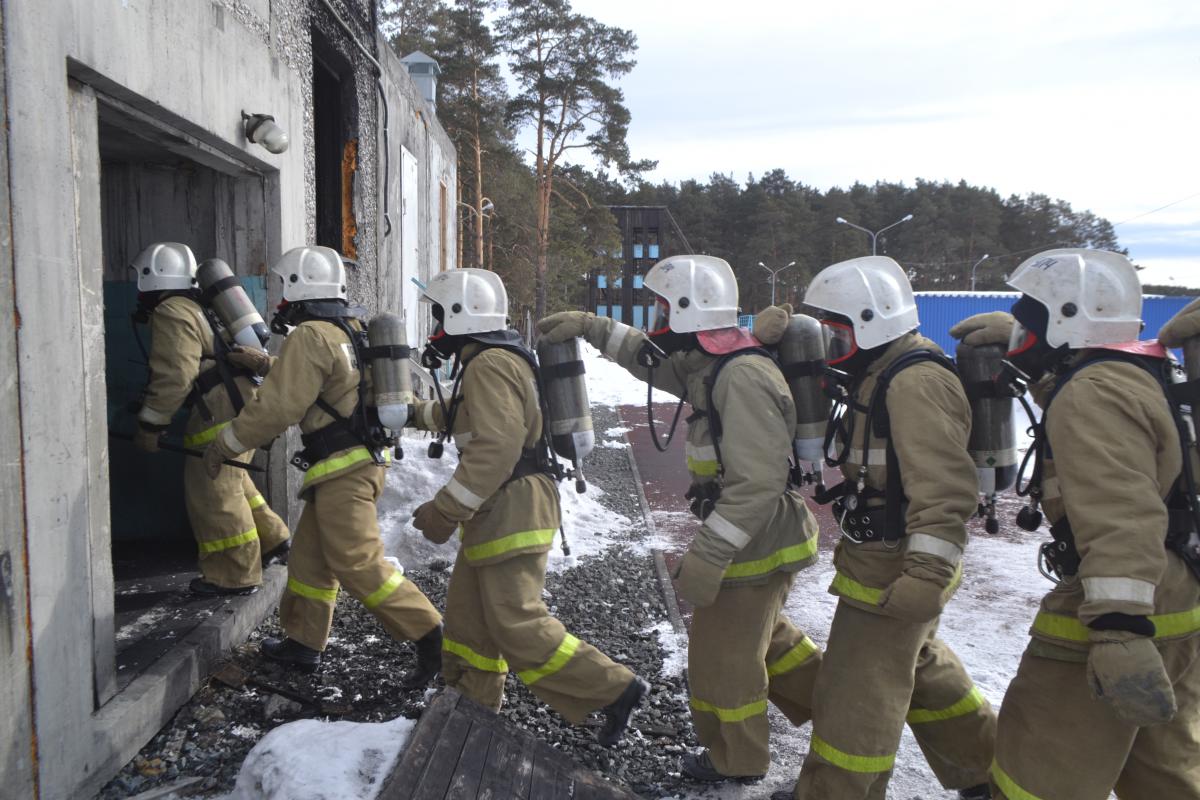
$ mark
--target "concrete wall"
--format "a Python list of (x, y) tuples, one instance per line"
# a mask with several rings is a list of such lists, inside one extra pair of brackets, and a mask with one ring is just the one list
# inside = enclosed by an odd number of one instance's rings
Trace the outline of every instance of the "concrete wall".
[[(186, 694), (162, 682), (178, 672), (154, 669), (113, 695), (109, 469), (104, 387), (103, 279), (142, 243), (102, 235), (98, 119), (106, 108), (147, 125), (165, 146), (233, 181), (249, 180), (263, 187), (255, 210), (217, 209), (211, 234), (215, 253), (247, 254), (238, 271), (253, 276), (285, 249), (308, 242), (314, 228), (310, 31), (317, 29), (353, 66), (359, 151), (353, 199), (360, 273), (353, 286), (355, 299), (375, 308), (395, 304), (415, 288), (392, 268), (398, 234), (400, 145), (418, 155), (422, 188), (421, 278), (438, 262), (438, 185), (444, 179), (448, 188), (448, 231), (453, 231), (454, 157), (450, 144), (392, 55), (380, 46), (390, 113), (388, 198), (394, 214), (391, 236), (375, 220), (380, 199), (381, 106), (369, 63), (319, 0), (4, 0), (3, 11), (12, 238), (0, 235), (0, 318), (11, 320), (0, 335), (0, 477), (0, 570), (9, 584), (0, 588), (0, 625), (10, 625), (8, 639), (0, 630), (0, 763), (5, 789), (29, 786), (32, 743), (36, 735), (41, 798), (81, 796), (95, 789), (152, 735)], [(277, 156), (243, 139), (241, 110), (273, 114), (292, 137), (292, 148)], [(331, 0), (362, 42), (373, 48), (370, 0)], [(294, 518), (297, 508), (278, 502), (292, 494), (300, 476), (273, 458), (271, 504)], [(23, 603), (24, 541), (38, 542), (28, 553), (29, 617)], [(135, 230), (155, 213), (150, 207), (127, 221), (126, 231)], [(275, 306), (278, 288), (269, 285), (266, 306)], [(22, 643), (32, 640), (31, 666)], [(188, 687), (204, 676), (187, 675)]]

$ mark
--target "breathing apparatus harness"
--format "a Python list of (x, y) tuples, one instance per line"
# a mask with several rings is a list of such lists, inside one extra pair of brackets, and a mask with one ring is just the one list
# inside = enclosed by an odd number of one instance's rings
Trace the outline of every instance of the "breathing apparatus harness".
[[(840, 467), (848, 460), (855, 431), (853, 410), (865, 414), (861, 440), (862, 460), (854, 480), (847, 479), (827, 490), (818, 489), (813, 499), (822, 505), (831, 502), (843, 536), (855, 544), (880, 541), (893, 548), (906, 534), (905, 516), (908, 504), (904, 492), (899, 462), (892, 441), (886, 394), (891, 382), (898, 373), (916, 364), (930, 362), (945, 368), (958, 377), (957, 369), (950, 359), (929, 349), (918, 349), (901, 354), (879, 374), (871, 397), (866, 406), (854, 401), (854, 391), (860, 383), (843, 372), (826, 367), (826, 387), (834, 399), (826, 429), (823, 446), (828, 467)], [(869, 443), (872, 433), (886, 442), (886, 487), (882, 490), (866, 486), (870, 455)], [(884, 499), (883, 507), (867, 508), (867, 500)], [(828, 455), (839, 438), (841, 447), (836, 457)]]
[[(1032, 410), (1022, 396), (1022, 403), (1030, 417), (1034, 441), (1022, 462), (1018, 475), (1017, 494), (1031, 497), (1030, 505), (1022, 508), (1017, 518), (1017, 525), (1032, 532), (1040, 526), (1042, 515), (1036, 508), (1042, 497), (1042, 486), (1045, 458), (1053, 458), (1044, 423), (1053, 400), (1071, 378), (1086, 367), (1103, 362), (1118, 362), (1131, 364), (1145, 371), (1162, 390), (1176, 426), (1182, 453), (1182, 469), (1164, 500), (1169, 515), (1164, 545), (1182, 559), (1196, 578), (1200, 581), (1200, 501), (1197, 497), (1197, 478), (1193, 464), (1196, 442), (1191, 416), (1192, 409), (1200, 406), (1200, 379), (1175, 384), (1170, 378), (1175, 367), (1171, 360), (1114, 351), (1100, 351), (1066, 368), (1058, 379), (1045, 404), (1041, 421), (1035, 421)], [(1081, 561), (1069, 519), (1065, 515), (1049, 527), (1052, 539), (1040, 546), (1038, 567), (1043, 576), (1055, 583), (1077, 574)], [(1032, 456), (1033, 463), (1031, 477), (1024, 487), (1020, 487), (1020, 480)]]

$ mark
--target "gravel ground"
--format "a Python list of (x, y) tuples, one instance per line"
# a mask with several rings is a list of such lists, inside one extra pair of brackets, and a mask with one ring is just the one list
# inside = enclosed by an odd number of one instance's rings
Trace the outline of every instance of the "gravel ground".
[[(230, 791), (245, 755), (270, 728), (295, 719), (313, 717), (376, 722), (401, 716), (417, 718), (426, 705), (423, 691), (402, 691), (398, 678), (415, 660), (411, 644), (395, 642), (362, 606), (342, 592), (337, 603), (332, 636), (321, 671), (311, 677), (285, 671), (259, 658), (258, 643), (263, 637), (279, 635), (277, 616), (265, 621), (229, 659), (260, 684), (236, 689), (211, 679), (100, 793), (102, 800), (128, 797), (183, 777), (204, 776), (201, 795), (211, 797)], [(650, 556), (617, 545), (598, 557), (584, 557), (576, 567), (548, 575), (545, 596), (548, 607), (572, 632), (652, 681), (652, 691), (624, 741), (609, 751), (594, 742), (599, 716), (580, 727), (569, 726), (510, 674), (502, 716), (576, 757), (583, 764), (628, 785), (645, 798), (662, 798), (682, 787), (678, 773), (680, 753), (695, 746), (682, 679), (663, 673), (664, 652), (653, 629), (668, 620)], [(642, 542), (647, 535), (624, 447), (597, 447), (587, 461), (588, 479), (604, 491), (602, 503), (634, 521), (628, 532), (629, 543)], [(442, 609), (450, 564), (439, 561), (424, 565), (410, 564), (406, 574)], [(593, 411), (597, 432), (621, 425), (614, 410), (596, 406)], [(262, 686), (262, 682), (311, 702), (302, 705)], [(585, 531), (566, 531), (571, 540), (588, 535)]]

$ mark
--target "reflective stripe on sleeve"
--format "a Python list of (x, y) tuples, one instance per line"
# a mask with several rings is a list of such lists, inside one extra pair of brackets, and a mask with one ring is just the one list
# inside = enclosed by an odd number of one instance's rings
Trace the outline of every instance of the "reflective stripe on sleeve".
[(448, 494), (461, 504), (473, 511), (478, 509), (484, 502), (485, 498), (479, 496), (471, 491), (454, 477), (451, 478), (444, 487)]
[(752, 537), (742, 529), (731, 523), (714, 510), (705, 520), (703, 524), (719, 537), (739, 550), (743, 548), (751, 541)]
[(616, 361), (624, 340), (628, 336), (632, 329), (628, 326), (621, 323), (614, 323), (612, 328), (605, 343), (604, 354)]
[(857, 601), (873, 605), (878, 605), (881, 599), (883, 590), (867, 586), (856, 581), (839, 571), (836, 574), (830, 588), (837, 594)]
[(266, 504), (265, 498), (261, 494), (257, 494), (247, 500), (250, 509), (253, 510), (260, 508)]
[(515, 533), (481, 544), (465, 548), (465, 554), (468, 560), (476, 561), (494, 557), (515, 550), (536, 546), (549, 546), (552, 542), (556, 529), (543, 529)]
[[(1074, 617), (1041, 611), (1035, 617), (1033, 632), (1056, 638), (1078, 642), (1088, 642), (1090, 629)], [(1156, 633), (1154, 639), (1161, 639), (1187, 635), (1200, 631), (1200, 606), (1187, 611), (1164, 614), (1152, 615), (1146, 617), (1155, 625)]]
[(402, 570), (396, 570), (382, 585), (362, 600), (363, 605), (368, 609), (372, 609), (378, 606), (397, 589), (404, 580), (404, 576)]
[(1043, 504), (1046, 500), (1061, 499), (1061, 491), (1057, 477), (1052, 477), (1044, 479), (1042, 487), (1043, 495), (1042, 500)]
[(763, 699), (735, 708), (722, 708), (694, 697), (689, 700), (692, 710), (714, 714), (721, 722), (732, 723), (741, 722), (754, 716), (766, 714), (767, 708), (767, 701)]
[[(304, 478), (303, 485), (307, 485), (313, 481), (335, 472), (365, 461), (373, 460), (370, 452), (364, 447), (357, 447), (340, 456), (322, 461), (307, 470)], [(230, 428), (222, 432), (223, 437), (232, 429)]]
[(489, 658), (478, 653), (466, 645), (443, 637), (443, 651), (451, 653), (461, 658), (477, 669), (490, 672), (507, 673), (509, 668), (504, 658)]
[(727, 568), (723, 575), (723, 580), (758, 576), (767, 574), (783, 566), (807, 560), (816, 554), (818, 546), (818, 540), (814, 537), (802, 543), (781, 549), (764, 558), (753, 561), (734, 563)]
[(578, 649), (580, 642), (577, 638), (566, 632), (562, 641), (552, 656), (542, 665), (536, 668), (518, 672), (518, 677), (527, 685), (532, 685), (543, 678), (558, 672), (563, 668)]
[(296, 595), (321, 602), (332, 603), (336, 602), (338, 589), (334, 588), (330, 589), (315, 587), (303, 583), (289, 576), (287, 583), (287, 589)]
[(719, 471), (719, 463), (716, 459), (710, 460), (704, 460), (698, 459), (692, 456), (687, 456), (687, 469), (693, 474), (702, 477), (713, 477), (717, 475)]
[[(868, 448), (867, 453), (869, 457), (869, 464), (880, 467), (886, 466), (886, 448)], [(850, 447), (847, 453), (846, 462), (858, 465), (863, 464), (863, 452), (862, 448)]]
[(1155, 585), (1146, 581), (1121, 577), (1084, 577), (1082, 583), (1087, 601), (1126, 601), (1150, 606), (1154, 606)]
[(772, 677), (790, 672), (808, 661), (819, 652), (819, 647), (805, 635), (801, 642), (794, 646), (778, 659), (767, 664), (768, 676)]
[(453, 435), (453, 440), (456, 447), (460, 450), (464, 449), (474, 437), (473, 432), (465, 432)]
[(890, 771), (894, 766), (895, 754), (880, 756), (866, 756), (849, 754), (834, 747), (819, 737), (814, 733), (811, 738), (811, 747), (813, 751), (830, 763), (844, 770), (857, 773), (881, 773)]
[(963, 553), (962, 549), (955, 543), (928, 534), (917, 533), (907, 536), (907, 553), (923, 553), (935, 556), (953, 565), (957, 566), (961, 560)]
[(209, 554), (237, 547), (258, 539), (257, 528), (253, 528), (243, 533), (217, 540), (199, 542), (199, 552), (202, 554)]
[(910, 710), (906, 717), (906, 722), (910, 724), (918, 724), (951, 719), (969, 714), (985, 706), (986, 700), (978, 687), (973, 686), (965, 696), (955, 703), (943, 709), (933, 710), (915, 708)]
[(151, 425), (168, 425), (172, 419), (172, 414), (157, 410), (143, 404), (137, 415), (139, 420)]
[(1004, 794), (1010, 800), (1044, 800), (1029, 792), (1020, 786), (993, 761), (990, 772), (992, 778)]
[(421, 413), (421, 425), (425, 430), (434, 431), (436, 424), (435, 415), (434, 417), (436, 405), (432, 402), (427, 402), (422, 406)]
[(185, 436), (183, 442), (185, 447), (192, 448), (198, 447), (206, 445), (215, 440), (219, 432), (231, 423), (226, 421), (196, 433)]
[(227, 425), (218, 432), (222, 443), (228, 451), (239, 454), (245, 452), (250, 449), (241, 442), (234, 433), (232, 425)]

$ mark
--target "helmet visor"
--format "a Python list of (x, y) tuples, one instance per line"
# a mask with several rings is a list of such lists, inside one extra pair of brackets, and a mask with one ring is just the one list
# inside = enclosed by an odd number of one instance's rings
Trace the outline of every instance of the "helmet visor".
[(822, 329), (824, 334), (826, 354), (826, 364), (835, 365), (848, 359), (858, 351), (858, 347), (852, 326), (838, 321), (825, 319), (821, 321)]
[(650, 322), (647, 329), (648, 335), (655, 336), (667, 333), (670, 329), (670, 306), (666, 299), (657, 296)]
[(1021, 355), (1035, 346), (1038, 341), (1037, 335), (1019, 322), (1014, 323), (1008, 346), (1007, 358), (1010, 358)]

